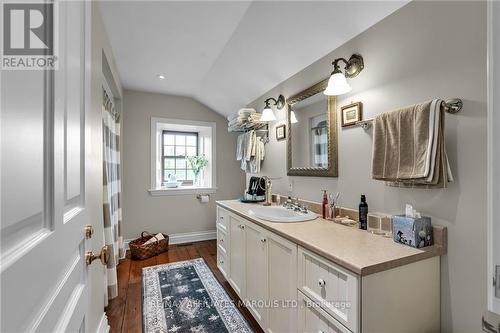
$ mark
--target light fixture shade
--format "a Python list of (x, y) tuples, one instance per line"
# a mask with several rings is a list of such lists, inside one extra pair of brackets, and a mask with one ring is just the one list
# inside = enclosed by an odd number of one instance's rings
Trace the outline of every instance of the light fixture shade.
[(271, 108), (265, 108), (262, 112), (262, 114), (260, 120), (260, 121), (265, 122), (273, 121), (277, 119), (276, 118)]
[(293, 110), (292, 110), (290, 114), (290, 122), (293, 124), (298, 122), (298, 121), (295, 114)]
[(350, 85), (348, 83), (343, 73), (336, 73), (332, 75), (331, 75), (330, 79), (329, 79), (327, 87), (324, 91), (324, 94), (330, 96), (334, 96), (344, 94), (351, 91), (352, 89)]

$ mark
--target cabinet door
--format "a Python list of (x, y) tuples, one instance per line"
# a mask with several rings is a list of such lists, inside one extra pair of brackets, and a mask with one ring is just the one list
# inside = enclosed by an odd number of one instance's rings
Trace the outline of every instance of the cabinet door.
[(246, 264), (246, 283), (245, 287), (247, 306), (255, 318), (264, 329), (266, 327), (267, 311), (267, 276), (267, 240), (263, 229), (252, 223), (247, 223), (245, 227)]
[(223, 208), (218, 206), (216, 211), (217, 213), (217, 222), (216, 226), (221, 229), (225, 232), (229, 231), (228, 230), (228, 228), (229, 212), (225, 209)]
[(229, 276), (228, 281), (241, 299), (244, 299), (245, 295), (244, 284), (245, 286), (245, 235), (245, 224), (242, 220), (231, 214), (229, 217), (229, 227), (230, 231), (229, 236), (231, 247), (229, 254)]
[(229, 239), (226, 233), (219, 227), (217, 227), (217, 266), (218, 268), (226, 279), (228, 278), (229, 266), (228, 256), (229, 250)]
[(358, 332), (359, 322), (360, 287), (359, 276), (351, 273), (322, 257), (317, 255), (306, 249), (299, 247), (298, 254), (298, 287), (301, 292), (312, 300), (323, 307), (324, 310), (353, 332)]
[(349, 330), (328, 314), (314, 302), (309, 299), (299, 291), (298, 294), (298, 312), (299, 332), (310, 333), (351, 333)]
[(295, 303), (297, 299), (297, 245), (286, 240), (272, 233), (267, 232), (268, 286), (270, 304), (267, 325), (267, 332), (297, 332), (297, 320)]

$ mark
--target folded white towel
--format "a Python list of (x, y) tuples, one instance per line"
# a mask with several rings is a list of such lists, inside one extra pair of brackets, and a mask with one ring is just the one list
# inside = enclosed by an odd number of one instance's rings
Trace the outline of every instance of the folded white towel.
[(157, 234), (153, 237), (152, 237), (147, 241), (142, 245), (145, 245), (150, 244), (161, 240), (165, 238), (164, 237), (162, 233), (159, 233)]
[(248, 117), (250, 114), (255, 113), (256, 113), (256, 110), (252, 108), (243, 108), (238, 111), (229, 115), (227, 118), (228, 121), (230, 121), (234, 119), (239, 117), (244, 118)]

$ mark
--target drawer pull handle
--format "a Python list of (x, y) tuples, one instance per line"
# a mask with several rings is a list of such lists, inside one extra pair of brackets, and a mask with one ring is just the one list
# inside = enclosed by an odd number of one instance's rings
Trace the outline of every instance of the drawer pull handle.
[(263, 243), (265, 243), (267, 240), (264, 238), (262, 238), (261, 241)]
[(219, 218), (222, 220), (225, 218), (222, 216)]
[(219, 242), (223, 243), (224, 241), (225, 240), (221, 238), (219, 241)]
[(219, 260), (219, 263), (222, 264), (225, 262), (223, 260)]
[(325, 280), (321, 279), (320, 280), (319, 278), (318, 283), (320, 287), (324, 287), (326, 284)]
[(324, 331), (319, 330), (318, 333), (324, 333)]
[(244, 225), (239, 225), (239, 228), (243, 230), (245, 227)]

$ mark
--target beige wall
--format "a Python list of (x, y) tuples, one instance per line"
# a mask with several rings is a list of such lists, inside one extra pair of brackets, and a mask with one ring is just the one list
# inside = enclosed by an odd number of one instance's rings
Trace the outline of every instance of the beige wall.
[[(482, 312), (486, 306), (486, 170), (487, 166), (486, 143), (487, 124), (486, 117), (486, 4), (482, 2), (412, 2), (334, 51), (280, 84), (249, 105), (261, 109), (265, 97), (283, 95), (290, 96), (323, 79), (332, 71), (331, 61), (338, 57), (346, 57), (359, 52), (365, 59), (365, 69), (357, 78), (350, 80), (353, 90), (350, 94), (339, 96), (337, 108), (354, 101), (363, 101), (365, 120), (381, 112), (437, 97), (461, 97), (464, 101), (464, 107), (460, 114), (446, 116), (446, 135), (448, 153), (456, 181), (445, 190), (426, 190), (390, 188), (370, 178), (372, 137), (371, 130), (365, 131), (358, 127), (339, 130), (339, 178), (287, 177), (285, 170), (285, 141), (275, 141), (274, 126), (271, 131), (271, 141), (266, 147), (266, 158), (263, 165), (263, 174), (282, 178), (274, 181), (273, 189), (286, 195), (292, 182), (294, 195), (311, 200), (320, 201), (322, 188), (341, 192), (342, 206), (357, 207), (361, 193), (366, 194), (370, 210), (392, 213), (402, 212), (405, 203), (411, 203), (420, 211), (432, 217), (433, 223), (447, 226), (449, 233), (448, 255), (444, 256), (441, 263), (442, 331), (461, 333), (479, 332)], [(277, 115), (285, 117), (282, 109)], [(416, 288), (425, 288), (425, 286), (408, 286)]]
[[(235, 198), (243, 193), (245, 182), (245, 176), (235, 159), (236, 135), (227, 132), (227, 122), (225, 118), (191, 98), (125, 90), (123, 103), (122, 130), (123, 144), (121, 153), (123, 173), (122, 182), (122, 190), (123, 234), (125, 239), (135, 238), (144, 230), (152, 232), (162, 232), (170, 234), (215, 230), (215, 200)], [(211, 195), (210, 203), (202, 204), (192, 195), (166, 196), (151, 197), (148, 192), (150, 185), (150, 125), (151, 117), (161, 117), (216, 122), (217, 129), (216, 136), (216, 143), (217, 193)]]

